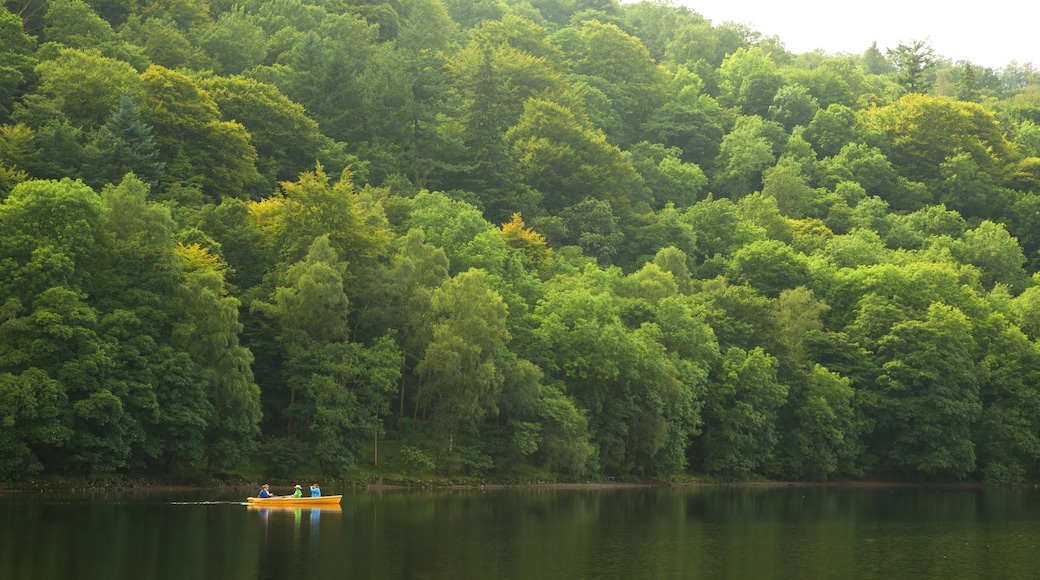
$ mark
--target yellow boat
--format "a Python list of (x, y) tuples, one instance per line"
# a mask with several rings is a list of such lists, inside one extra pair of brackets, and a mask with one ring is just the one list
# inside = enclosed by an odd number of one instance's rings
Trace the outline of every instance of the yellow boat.
[(301, 497), (297, 498), (290, 496), (279, 496), (268, 498), (250, 497), (246, 498), (249, 506), (282, 506), (305, 507), (311, 506), (316, 507), (335, 505), (339, 505), (343, 495), (328, 495), (330, 496), (310, 497)]

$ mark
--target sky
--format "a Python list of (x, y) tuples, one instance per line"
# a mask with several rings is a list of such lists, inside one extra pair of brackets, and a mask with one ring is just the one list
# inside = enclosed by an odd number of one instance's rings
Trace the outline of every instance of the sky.
[(727, 21), (743, 23), (766, 36), (778, 35), (788, 52), (799, 53), (821, 49), (827, 53), (861, 53), (875, 41), (881, 51), (917, 40), (928, 40), (936, 53), (955, 62), (964, 60), (998, 70), (1015, 60), (1020, 66), (1031, 61), (1035, 68), (1040, 68), (1040, 0), (990, 0), (982, 2), (937, 2), (933, 0), (875, 0), (871, 2), (856, 2), (825, 0), (676, 0), (718, 25)]

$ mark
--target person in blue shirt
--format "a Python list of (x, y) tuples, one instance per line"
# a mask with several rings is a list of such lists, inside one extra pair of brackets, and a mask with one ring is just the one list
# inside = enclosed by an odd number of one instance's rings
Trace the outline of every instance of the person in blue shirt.
[(274, 497), (269, 490), (269, 485), (265, 483), (260, 491), (257, 497), (263, 498), (267, 498)]
[(321, 495), (321, 491), (317, 483), (313, 483), (311, 487), (311, 497), (320, 497)]

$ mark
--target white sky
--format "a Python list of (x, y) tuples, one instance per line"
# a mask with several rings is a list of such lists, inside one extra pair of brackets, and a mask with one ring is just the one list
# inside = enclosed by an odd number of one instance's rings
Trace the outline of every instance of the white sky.
[(777, 34), (789, 52), (798, 53), (821, 49), (830, 54), (843, 52), (860, 54), (875, 41), (882, 52), (902, 42), (908, 44), (913, 40), (928, 40), (937, 54), (955, 61), (966, 60), (978, 65), (999, 69), (1014, 61), (1021, 65), (1031, 62), (1040, 69), (1040, 0), (989, 0), (984, 2), (919, 0), (876, 0), (869, 2), (820, 0), (676, 0), (718, 25), (727, 21), (744, 23), (766, 36)]

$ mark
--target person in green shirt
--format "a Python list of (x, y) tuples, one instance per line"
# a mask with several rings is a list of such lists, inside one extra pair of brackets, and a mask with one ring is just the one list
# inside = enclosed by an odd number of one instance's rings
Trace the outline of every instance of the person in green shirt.
[(295, 484), (295, 491), (292, 497), (297, 498), (303, 497), (302, 496), (302, 489), (301, 485), (297, 484), (296, 486)]

